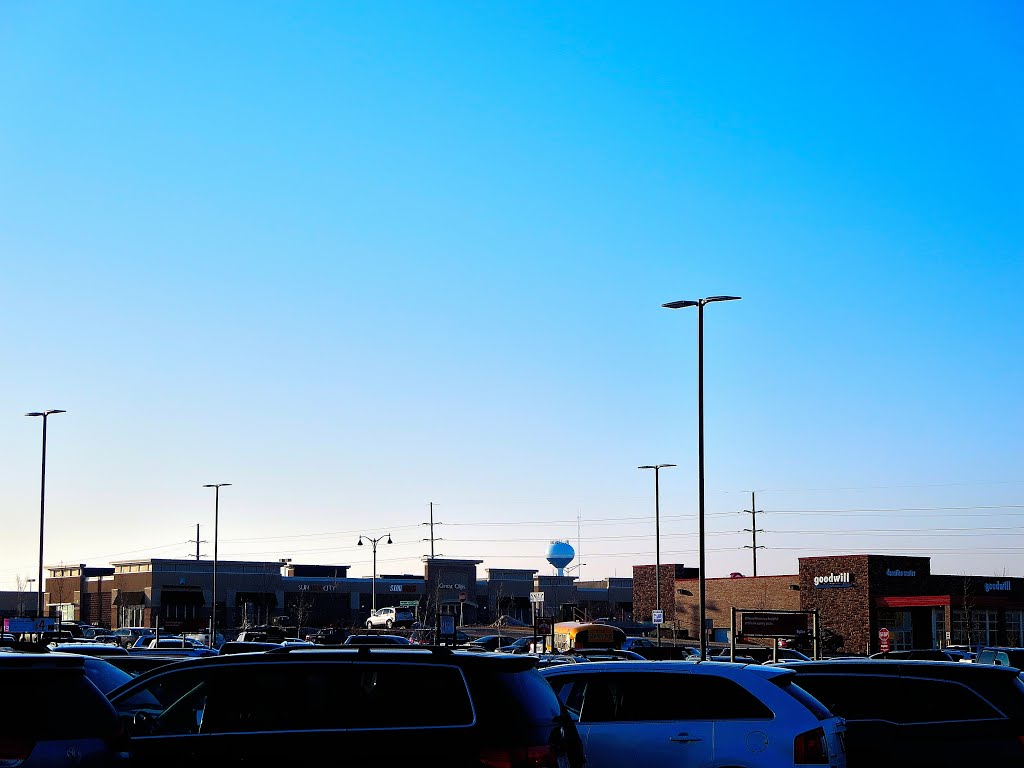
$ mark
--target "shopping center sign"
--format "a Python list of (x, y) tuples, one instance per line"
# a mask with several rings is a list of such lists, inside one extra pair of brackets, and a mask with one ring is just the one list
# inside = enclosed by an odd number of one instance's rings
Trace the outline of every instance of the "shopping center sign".
[(809, 612), (801, 611), (741, 611), (741, 632), (745, 637), (790, 638), (808, 633)]

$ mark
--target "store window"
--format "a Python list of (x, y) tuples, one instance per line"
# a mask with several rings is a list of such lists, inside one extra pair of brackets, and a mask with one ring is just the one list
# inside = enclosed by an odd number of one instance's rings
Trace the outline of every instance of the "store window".
[(891, 650), (907, 650), (913, 648), (912, 624), (910, 611), (900, 610), (883, 610), (878, 613), (879, 628), (883, 627), (889, 630), (889, 641)]
[(932, 647), (940, 649), (947, 647), (946, 626), (946, 611), (945, 607), (934, 607), (931, 611), (932, 641)]
[(968, 611), (960, 609), (952, 612), (952, 644), (993, 645), (998, 645), (998, 611), (994, 609), (976, 609)]
[(1024, 647), (1024, 610), (1006, 610), (1005, 615), (1007, 638), (1006, 645), (1017, 647)]

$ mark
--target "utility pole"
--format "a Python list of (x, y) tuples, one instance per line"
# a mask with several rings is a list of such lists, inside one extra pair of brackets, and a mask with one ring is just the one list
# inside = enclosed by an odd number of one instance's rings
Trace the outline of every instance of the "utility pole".
[(207, 543), (206, 540), (200, 540), (199, 537), (200, 526), (197, 522), (196, 527), (196, 540), (189, 540), (189, 543), (196, 543), (196, 549), (195, 558), (197, 561), (201, 558), (199, 545), (202, 543)]
[(756, 509), (756, 492), (751, 491), (751, 509), (742, 511), (752, 514), (752, 529), (742, 529), (752, 534), (752, 544), (743, 547), (752, 549), (753, 563), (753, 576), (757, 577), (757, 550), (765, 546), (757, 546), (756, 534), (764, 531), (757, 528), (756, 523), (756, 515), (759, 510)]
[(420, 525), (429, 525), (429, 539), (422, 539), (422, 541), (430, 540), (430, 559), (433, 560), (435, 556), (435, 549), (434, 545), (436, 540), (444, 540), (442, 539), (436, 539), (434, 535), (434, 519), (433, 512), (434, 502), (429, 502), (429, 523), (423, 523)]

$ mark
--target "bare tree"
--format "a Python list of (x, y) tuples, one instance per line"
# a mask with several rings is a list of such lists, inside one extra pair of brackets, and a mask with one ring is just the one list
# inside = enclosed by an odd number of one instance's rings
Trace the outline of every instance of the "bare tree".
[(294, 619), (296, 623), (298, 636), (302, 637), (302, 631), (313, 612), (315, 605), (315, 601), (306, 591), (300, 591), (292, 603), (288, 612)]
[(15, 583), (18, 596), (17, 608), (18, 616), (21, 617), (25, 616), (28, 594), (26, 590), (28, 583), (27, 578), (20, 575), (16, 577)]

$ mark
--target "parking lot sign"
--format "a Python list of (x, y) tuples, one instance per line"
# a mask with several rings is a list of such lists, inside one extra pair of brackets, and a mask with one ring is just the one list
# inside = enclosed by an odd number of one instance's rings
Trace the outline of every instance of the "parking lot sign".
[(656, 625), (660, 625), (664, 623), (664, 610), (652, 610), (652, 623)]

